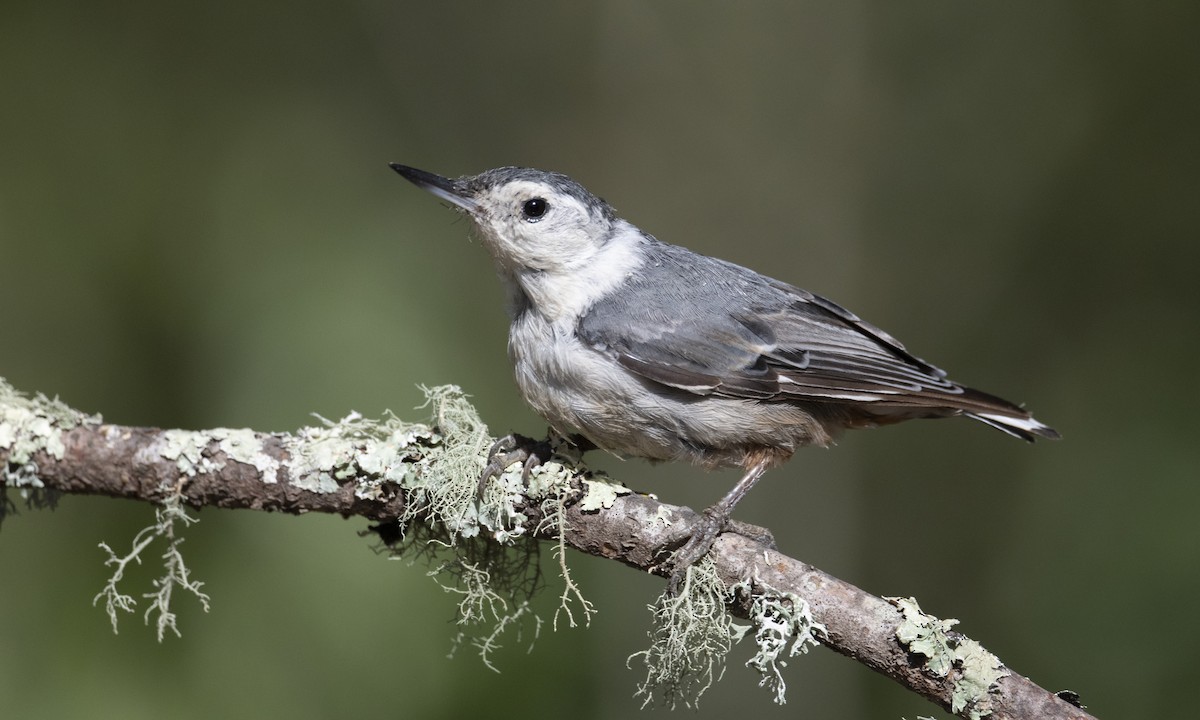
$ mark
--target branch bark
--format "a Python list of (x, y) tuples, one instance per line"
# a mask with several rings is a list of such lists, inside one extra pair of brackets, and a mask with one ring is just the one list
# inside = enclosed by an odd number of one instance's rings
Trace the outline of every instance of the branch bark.
[[(161, 452), (180, 432), (94, 423), (66, 423), (58, 438), (62, 444), (22, 451), (10, 425), (0, 422), (0, 477), (14, 484), (18, 465), (25, 469), (24, 482), (61, 493), (101, 495), (162, 504), (178, 491), (181, 502), (196, 507), (237, 508), (291, 513), (326, 512), (384, 522), (395, 519), (405, 509), (406, 495), (397, 487), (383, 487), (371, 497), (361, 497), (361, 477), (347, 475), (318, 491), (291, 469), (295, 436), (237, 431), (243, 441), (253, 437), (262, 452), (262, 462), (250, 463), (217, 439), (223, 431), (196, 434), (208, 438), (198, 462), (185, 466)], [(727, 585), (749, 579), (756, 587), (803, 597), (810, 605), (813, 617), (827, 629), (824, 646), (858, 661), (950, 711), (962, 668), (955, 665), (942, 676), (931, 671), (927, 660), (898, 638), (897, 631), (907, 619), (897, 605), (742, 535), (727, 532), (719, 537), (711, 552), (719, 573)], [(686, 537), (698, 514), (687, 508), (665, 504), (643, 494), (617, 496), (609, 508), (587, 511), (579, 501), (567, 506), (566, 544), (583, 553), (615, 560), (640, 570), (665, 575), (658, 567), (664, 557)], [(1000, 719), (1057, 718), (1087, 719), (1093, 716), (1010, 670), (988, 691), (990, 717)], [(531, 527), (539, 527), (539, 508), (533, 503), (523, 509)], [(0, 421), (5, 421), (5, 403), (13, 398), (0, 395)], [(745, 618), (749, 609), (735, 604), (730, 611)], [(955, 643), (968, 640), (952, 630), (947, 635)], [(960, 716), (970, 718), (974, 707), (957, 709)], [(664, 516), (673, 518), (669, 526), (659, 521)]]

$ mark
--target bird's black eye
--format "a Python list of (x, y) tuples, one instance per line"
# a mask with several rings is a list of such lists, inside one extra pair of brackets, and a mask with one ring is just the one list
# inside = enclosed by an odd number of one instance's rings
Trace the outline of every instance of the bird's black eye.
[(545, 214), (548, 208), (547, 202), (542, 198), (534, 198), (526, 201), (523, 205), (522, 210), (526, 218), (532, 221), (539, 219)]

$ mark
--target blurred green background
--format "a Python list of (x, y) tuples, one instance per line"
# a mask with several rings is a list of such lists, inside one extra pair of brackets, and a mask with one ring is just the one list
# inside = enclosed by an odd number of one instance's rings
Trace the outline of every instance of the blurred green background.
[[(735, 261), (827, 295), (890, 331), (959, 380), (1027, 404), (1066, 439), (1030, 447), (968, 421), (920, 422), (847, 436), (835, 450), (802, 452), (740, 505), (738, 517), (773, 528), (782, 549), (880, 595), (913, 595), (1048, 689), (1073, 688), (1098, 716), (1187, 717), (1200, 630), (1192, 611), (1200, 585), (1197, 323), (1200, 4), (1092, 2), (582, 3), (58, 2), (6, 1), (0, 7), (0, 376), (121, 424), (285, 430), (352, 410), (420, 419), (418, 383), (463, 385), (496, 432), (545, 428), (517, 397), (505, 353), (506, 323), (489, 259), (455, 215), (390, 172), (388, 160), (456, 176), (510, 163), (554, 169), (573, 175), (657, 237)], [(0, 531), (0, 714), (7, 718), (410, 717), (628, 717), (639, 705), (625, 657), (647, 645), (648, 610), (662, 584), (618, 565), (572, 555), (579, 582), (600, 611), (589, 628), (543, 633), (532, 653), (510, 638), (493, 674), (466, 650), (449, 660), (453, 602), (415, 567), (371, 553), (362, 521), (203, 510), (183, 549), (214, 603), (208, 616), (185, 596), (176, 602), (184, 637), (159, 644), (135, 616), (115, 635), (91, 600), (108, 575), (97, 542), (125, 548), (153, 510), (131, 502), (69, 496), (56, 512), (23, 512)], [(936, 709), (851, 661), (822, 650), (788, 665), (789, 705), (778, 709), (746, 668), (744, 647), (694, 716), (914, 717)], [(727, 490), (731, 475), (599, 458), (619, 478), (670, 501), (705, 506)], [(156, 569), (152, 556), (126, 587), (142, 592)]]

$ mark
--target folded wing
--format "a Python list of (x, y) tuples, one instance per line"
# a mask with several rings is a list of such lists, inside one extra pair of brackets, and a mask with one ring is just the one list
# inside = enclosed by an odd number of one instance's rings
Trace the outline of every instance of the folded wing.
[(696, 394), (752, 399), (767, 402), (806, 402), (850, 404), (882, 422), (917, 417), (965, 414), (1022, 439), (1058, 436), (1015, 404), (947, 380), (945, 372), (909, 353), (899, 341), (827, 299), (726, 262), (693, 254), (674, 246), (659, 244), (662, 260), (642, 267), (621, 290), (597, 302), (581, 319), (576, 331), (585, 345), (609, 354), (628, 370), (655, 383)]

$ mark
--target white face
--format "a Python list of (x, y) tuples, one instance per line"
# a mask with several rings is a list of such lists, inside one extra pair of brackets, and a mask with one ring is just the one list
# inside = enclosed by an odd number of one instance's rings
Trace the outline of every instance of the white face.
[(550, 273), (570, 273), (586, 265), (604, 243), (610, 230), (610, 221), (597, 213), (589, 212), (589, 208), (576, 197), (558, 190), (550, 184), (525, 179), (508, 182), (481, 192), (472, 199), (476, 206), (469, 211), (482, 233), (484, 242), (498, 263), (514, 275), (530, 271)]

